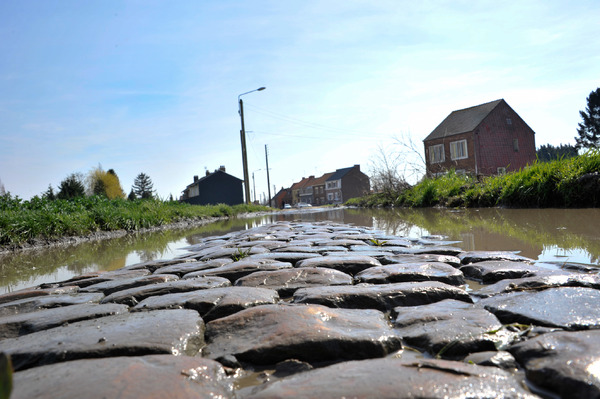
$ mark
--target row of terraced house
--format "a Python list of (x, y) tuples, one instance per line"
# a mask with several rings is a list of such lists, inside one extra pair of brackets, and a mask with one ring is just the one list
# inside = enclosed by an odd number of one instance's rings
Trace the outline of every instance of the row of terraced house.
[(360, 197), (369, 193), (370, 189), (370, 184), (369, 177), (360, 170), (360, 165), (356, 165), (346, 168), (338, 169), (334, 172), (324, 174), (320, 177), (310, 176), (295, 183), (290, 187), (279, 191), (273, 198), (273, 206), (282, 208), (287, 204), (292, 206), (296, 206), (300, 203), (314, 205), (341, 204), (351, 198)]

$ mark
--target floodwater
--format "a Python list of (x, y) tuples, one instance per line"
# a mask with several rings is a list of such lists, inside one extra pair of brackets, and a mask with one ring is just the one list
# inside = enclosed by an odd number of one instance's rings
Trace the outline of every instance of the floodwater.
[(600, 268), (600, 209), (502, 209), (492, 208), (452, 210), (446, 209), (370, 209), (316, 208), (299, 212), (294, 210), (253, 218), (222, 221), (188, 230), (177, 230), (136, 235), (66, 247), (29, 251), (12, 255), (0, 256), (0, 294), (34, 286), (39, 284), (64, 280), (80, 274), (102, 270), (106, 271), (145, 261), (157, 259), (171, 259), (186, 252), (182, 248), (196, 243), (203, 237), (224, 234), (284, 220), (296, 220), (309, 222), (330, 221), (364, 226), (398, 236), (419, 237), (426, 235), (443, 235), (460, 242), (457, 246), (465, 250), (494, 250), (513, 251), (542, 263), (578, 263)]

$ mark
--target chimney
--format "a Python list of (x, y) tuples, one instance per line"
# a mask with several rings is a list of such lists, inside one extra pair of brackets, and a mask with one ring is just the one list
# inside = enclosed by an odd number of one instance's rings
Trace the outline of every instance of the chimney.
[(209, 177), (210, 173), (207, 169), (205, 173), (207, 177), (208, 175)]
[(193, 179), (194, 181), (194, 183), (198, 181), (198, 175), (195, 175)]
[(224, 165), (222, 165), (219, 167), (219, 171), (224, 172), (226, 172), (226, 169)]
[(359, 164), (355, 164), (354, 167), (356, 169), (359, 171), (360, 171), (360, 165)]

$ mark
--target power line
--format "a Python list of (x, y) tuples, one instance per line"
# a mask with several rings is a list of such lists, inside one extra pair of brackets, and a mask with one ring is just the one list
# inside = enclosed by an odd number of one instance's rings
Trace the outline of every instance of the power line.
[(247, 107), (253, 109), (254, 112), (276, 119), (285, 121), (289, 123), (313, 129), (339, 133), (343, 133), (347, 136), (363, 137), (367, 136), (371, 138), (390, 138), (386, 135), (375, 134), (372, 132), (365, 132), (338, 128), (305, 121), (274, 112), (269, 110), (252, 105), (247, 105)]

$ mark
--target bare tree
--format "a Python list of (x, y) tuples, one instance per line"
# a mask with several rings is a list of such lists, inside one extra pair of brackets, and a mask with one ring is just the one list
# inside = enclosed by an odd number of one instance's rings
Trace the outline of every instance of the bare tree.
[(394, 141), (392, 146), (385, 147), (380, 145), (376, 153), (371, 160), (370, 165), (371, 182), (374, 191), (383, 193), (387, 196), (396, 195), (420, 180), (425, 173), (425, 160), (421, 149), (417, 145), (409, 134), (404, 133), (399, 137), (394, 137)]
[(400, 137), (396, 136), (394, 137), (394, 141), (398, 148), (398, 154), (403, 160), (402, 166), (403, 174), (407, 180), (416, 183), (426, 174), (426, 164), (423, 151), (424, 151), (422, 145), (417, 145), (410, 134), (406, 133), (402, 133)]
[(388, 196), (401, 191), (410, 186), (406, 181), (401, 171), (402, 161), (400, 154), (392, 152), (379, 145), (378, 150), (369, 163), (371, 184), (374, 192), (382, 193)]

